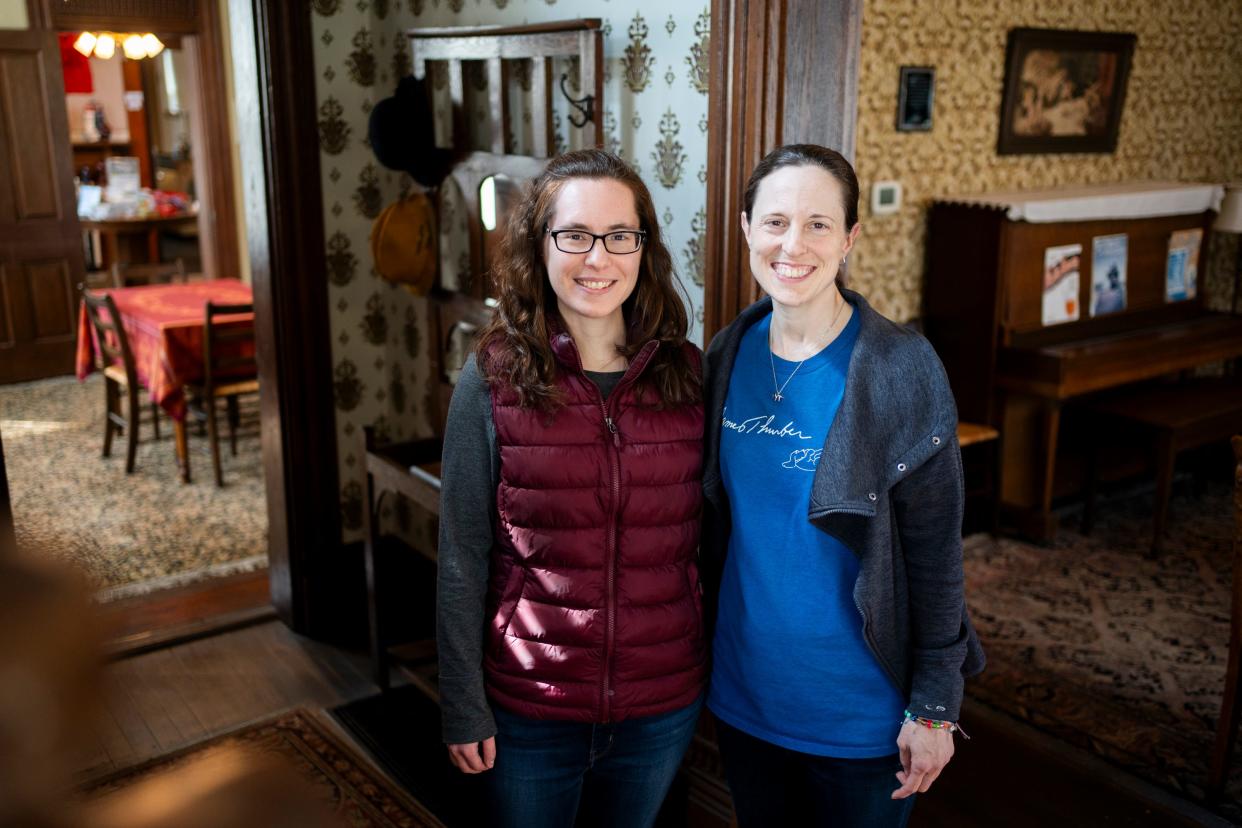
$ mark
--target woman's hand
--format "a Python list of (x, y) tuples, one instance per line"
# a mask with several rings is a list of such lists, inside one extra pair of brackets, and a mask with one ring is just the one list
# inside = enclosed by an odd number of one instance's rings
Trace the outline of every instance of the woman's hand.
[(451, 761), (462, 773), (473, 774), (485, 771), (493, 767), (496, 753), (495, 737), (490, 737), (480, 742), (447, 745)]
[(950, 760), (954, 752), (953, 736), (949, 730), (928, 728), (911, 721), (902, 726), (897, 742), (902, 769), (895, 775), (902, 787), (892, 793), (892, 799), (903, 799), (913, 794), (926, 792)]

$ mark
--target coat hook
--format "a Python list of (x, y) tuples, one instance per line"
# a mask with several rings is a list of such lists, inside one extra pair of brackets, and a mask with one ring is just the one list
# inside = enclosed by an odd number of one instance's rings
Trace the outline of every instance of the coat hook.
[(577, 120), (572, 112), (568, 115), (569, 122), (576, 128), (581, 128), (594, 120), (593, 112), (594, 96), (589, 94), (580, 99), (575, 99), (570, 95), (566, 86), (568, 77), (567, 73), (562, 73), (560, 80), (560, 89), (569, 104), (581, 114), (581, 121)]

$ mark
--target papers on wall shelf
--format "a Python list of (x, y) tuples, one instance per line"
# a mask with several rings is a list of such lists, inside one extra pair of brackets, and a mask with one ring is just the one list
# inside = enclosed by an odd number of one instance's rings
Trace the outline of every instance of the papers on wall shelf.
[(1124, 311), (1127, 303), (1126, 294), (1128, 239), (1126, 234), (1093, 237), (1091, 296), (1089, 311), (1091, 317)]
[(1197, 270), (1199, 251), (1203, 233), (1202, 228), (1174, 231), (1170, 236), (1166, 272), (1166, 301), (1170, 302), (1192, 299), (1197, 295)]
[(1074, 244), (1046, 248), (1044, 262), (1041, 321), (1043, 325), (1059, 324), (1078, 320), (1080, 315), (1079, 297), (1082, 244)]

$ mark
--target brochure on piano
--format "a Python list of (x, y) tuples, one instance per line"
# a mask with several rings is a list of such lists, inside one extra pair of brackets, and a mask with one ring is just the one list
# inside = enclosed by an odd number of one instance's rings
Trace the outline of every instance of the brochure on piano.
[(1041, 321), (1043, 325), (1059, 324), (1078, 320), (1080, 315), (1079, 303), (1081, 243), (1045, 248)]
[(1170, 237), (1166, 271), (1166, 301), (1171, 302), (1192, 299), (1196, 296), (1198, 255), (1203, 233), (1202, 228), (1174, 231)]
[(1127, 303), (1126, 290), (1128, 248), (1127, 233), (1093, 237), (1091, 295), (1089, 310), (1091, 317), (1124, 311)]

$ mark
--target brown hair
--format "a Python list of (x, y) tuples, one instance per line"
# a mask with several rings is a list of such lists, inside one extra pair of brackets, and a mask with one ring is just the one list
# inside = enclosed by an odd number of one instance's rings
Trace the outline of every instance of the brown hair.
[(629, 360), (651, 339), (661, 343), (640, 382), (655, 395), (657, 407), (689, 404), (701, 400), (701, 379), (685, 348), (688, 321), (685, 307), (677, 291), (671, 255), (664, 244), (650, 192), (636, 172), (617, 156), (599, 149), (585, 149), (558, 155), (528, 187), (510, 215), (491, 274), (499, 302), (493, 320), (481, 331), (476, 348), (482, 373), (489, 382), (514, 388), (523, 407), (553, 411), (562, 400), (556, 384), (557, 364), (550, 346), (550, 319), (559, 317), (556, 296), (548, 282), (543, 257), (543, 238), (563, 185), (571, 179), (607, 179), (621, 182), (633, 192), (640, 228), (646, 232), (636, 286), (622, 306), (628, 332), (626, 344), (617, 350)]

